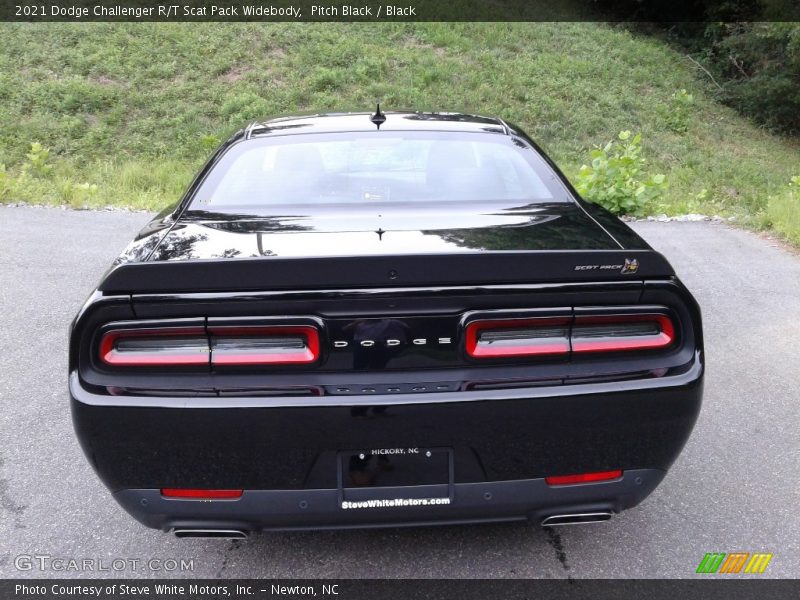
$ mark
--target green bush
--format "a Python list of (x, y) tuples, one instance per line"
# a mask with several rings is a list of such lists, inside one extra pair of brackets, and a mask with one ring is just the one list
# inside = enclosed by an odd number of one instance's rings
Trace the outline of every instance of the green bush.
[(694, 96), (685, 89), (679, 89), (671, 95), (669, 105), (664, 105), (661, 111), (664, 123), (668, 129), (676, 133), (685, 133), (688, 129), (691, 118), (694, 101)]
[(10, 186), (11, 184), (11, 180), (6, 170), (5, 164), (0, 163), (0, 202), (4, 199), (9, 195), (11, 190)]
[(795, 133), (800, 132), (800, 23), (751, 23), (728, 25), (724, 35), (711, 51), (711, 59), (727, 81), (723, 85), (723, 98), (726, 102), (771, 128)]
[(791, 16), (799, 14), (800, 4), (795, 0), (705, 0), (691, 3), (690, 12), (683, 23), (665, 22), (662, 3), (637, 0), (614, 0), (611, 11), (619, 18), (635, 10), (639, 17), (639, 30), (650, 35), (658, 30), (644, 21), (659, 22), (661, 27), (668, 30), (667, 36), (701, 66), (707, 79), (713, 86), (717, 98), (754, 120), (773, 130), (794, 134), (800, 133), (800, 22)]
[(137, 209), (150, 209), (163, 205), (166, 199), (176, 199), (180, 197), (189, 182), (192, 173), (199, 165), (166, 157), (157, 162), (97, 160), (83, 166), (83, 174), (91, 174), (92, 180), (88, 181), (81, 177), (73, 164), (63, 157), (56, 156), (51, 161), (49, 148), (33, 142), (26, 161), (14, 168), (7, 170), (4, 164), (0, 162), (0, 202), (19, 202), (31, 204), (53, 204), (84, 208), (119, 205)]
[(67, 178), (56, 183), (59, 201), (63, 204), (75, 207), (82, 207), (92, 205), (98, 194), (98, 186), (87, 182), (77, 183)]
[(238, 127), (252, 120), (268, 117), (274, 111), (268, 102), (262, 97), (254, 92), (243, 92), (238, 94), (231, 94), (228, 100), (223, 103), (221, 107), (221, 113), (229, 123)]
[(762, 226), (776, 230), (793, 243), (800, 244), (800, 175), (791, 178), (789, 185), (780, 193), (770, 197), (765, 213), (762, 217)]
[(200, 137), (200, 145), (204, 153), (207, 154), (211, 153), (214, 150), (221, 144), (221, 139), (217, 136), (211, 134), (207, 134)]
[(30, 150), (26, 155), (28, 161), (23, 167), (29, 172), (37, 176), (44, 177), (50, 174), (52, 167), (48, 162), (49, 160), (50, 150), (37, 141), (30, 144)]
[(664, 193), (667, 186), (664, 174), (648, 175), (645, 170), (646, 160), (641, 154), (641, 134), (631, 135), (631, 131), (621, 131), (618, 136), (618, 140), (608, 142), (605, 146), (594, 149), (590, 152), (591, 163), (582, 165), (577, 176), (576, 188), (583, 197), (602, 206), (615, 214), (627, 214), (639, 216), (645, 213), (649, 204)]
[(754, 120), (774, 130), (790, 133), (800, 133), (800, 22), (767, 22), (758, 8), (755, 14), (745, 11), (747, 2), (736, 0), (718, 5), (721, 10), (727, 4), (728, 12), (717, 15), (707, 14), (704, 23), (698, 22), (670, 28), (672, 39), (682, 45), (707, 72), (713, 78), (718, 98)]

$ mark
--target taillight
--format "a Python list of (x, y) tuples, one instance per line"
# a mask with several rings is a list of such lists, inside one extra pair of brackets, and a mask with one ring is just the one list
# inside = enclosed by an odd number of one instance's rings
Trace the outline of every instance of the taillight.
[(317, 329), (311, 326), (242, 326), (209, 327), (211, 342), (211, 365), (272, 365), (309, 364), (317, 361), (320, 353), (319, 335)]
[(551, 486), (570, 485), (595, 482), (610, 481), (622, 478), (623, 470), (613, 470), (608, 471), (587, 473), (569, 475), (555, 476), (549, 476), (545, 478), (546, 483)]
[(239, 499), (242, 495), (244, 490), (220, 489), (196, 489), (174, 488), (165, 488), (161, 489), (161, 496), (168, 498), (173, 498), (203, 500), (228, 499)]
[(676, 331), (672, 320), (667, 314), (655, 313), (633, 313), (629, 314), (577, 315), (574, 319), (570, 317), (539, 317), (520, 319), (488, 319), (469, 322), (465, 328), (465, 347), (467, 355), (473, 358), (512, 358), (606, 352), (637, 351), (666, 349), (676, 342)]
[(111, 329), (103, 334), (100, 341), (99, 356), (102, 362), (113, 367), (206, 366), (237, 366), (310, 364), (316, 362), (320, 355), (320, 340), (318, 330), (312, 326), (300, 325), (272, 326), (218, 326), (206, 328), (202, 327), (157, 327)]
[(143, 366), (166, 365), (170, 366), (189, 365), (203, 365), (209, 363), (209, 347), (204, 327), (166, 327), (154, 329), (124, 329), (108, 331), (102, 336), (100, 344), (100, 359), (110, 366)]
[(665, 314), (632, 314), (630, 315), (615, 315), (577, 316), (572, 329), (571, 342), (573, 352), (597, 352), (662, 349), (672, 345), (675, 339), (675, 332), (672, 320)]
[(526, 319), (503, 319), (474, 321), (467, 324), (465, 333), (466, 339), (466, 351), (469, 356), (476, 358), (516, 357), (567, 354), (569, 350), (569, 328), (570, 318), (563, 317), (538, 317)]

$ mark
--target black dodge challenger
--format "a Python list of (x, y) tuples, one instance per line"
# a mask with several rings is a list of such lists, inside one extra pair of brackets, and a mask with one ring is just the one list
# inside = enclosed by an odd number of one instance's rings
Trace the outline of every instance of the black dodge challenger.
[(182, 536), (241, 537), (264, 529), (354, 527), (529, 519), (547, 525), (599, 522), (642, 501), (660, 482), (688, 438), (700, 409), (704, 371), (700, 309), (665, 259), (616, 217), (581, 199), (560, 171), (520, 129), (497, 118), (452, 113), (382, 112), (288, 117), (250, 125), (222, 145), (193, 181), (183, 199), (150, 222), (111, 267), (72, 324), (68, 380), (74, 424), (86, 456), (117, 501), (143, 524)]

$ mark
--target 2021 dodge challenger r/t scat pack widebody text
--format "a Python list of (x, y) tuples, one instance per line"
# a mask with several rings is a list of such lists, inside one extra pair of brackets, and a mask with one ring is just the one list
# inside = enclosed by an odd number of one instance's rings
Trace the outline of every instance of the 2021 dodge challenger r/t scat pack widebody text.
[(194, 180), (183, 199), (150, 222), (119, 257), (76, 317), (71, 334), (69, 383), (74, 424), (85, 453), (117, 501), (141, 523), (183, 536), (241, 537), (264, 529), (345, 527), (527, 519), (547, 525), (600, 521), (643, 500), (659, 483), (689, 437), (701, 405), (703, 368), (701, 317), (698, 306), (665, 259), (616, 217), (580, 198), (557, 168), (520, 129), (497, 118), (451, 113), (349, 113), (280, 118), (250, 125), (221, 146)]

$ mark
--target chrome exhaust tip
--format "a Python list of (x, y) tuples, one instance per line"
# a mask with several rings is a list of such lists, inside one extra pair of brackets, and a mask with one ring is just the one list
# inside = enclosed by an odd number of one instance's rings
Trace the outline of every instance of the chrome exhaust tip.
[(607, 521), (612, 518), (613, 513), (605, 511), (604, 512), (582, 513), (578, 513), (558, 515), (552, 515), (542, 520), (541, 526), (546, 527), (568, 525), (575, 525), (595, 523)]
[(174, 529), (173, 534), (178, 538), (196, 538), (233, 539), (246, 539), (249, 535), (247, 531), (231, 529)]

